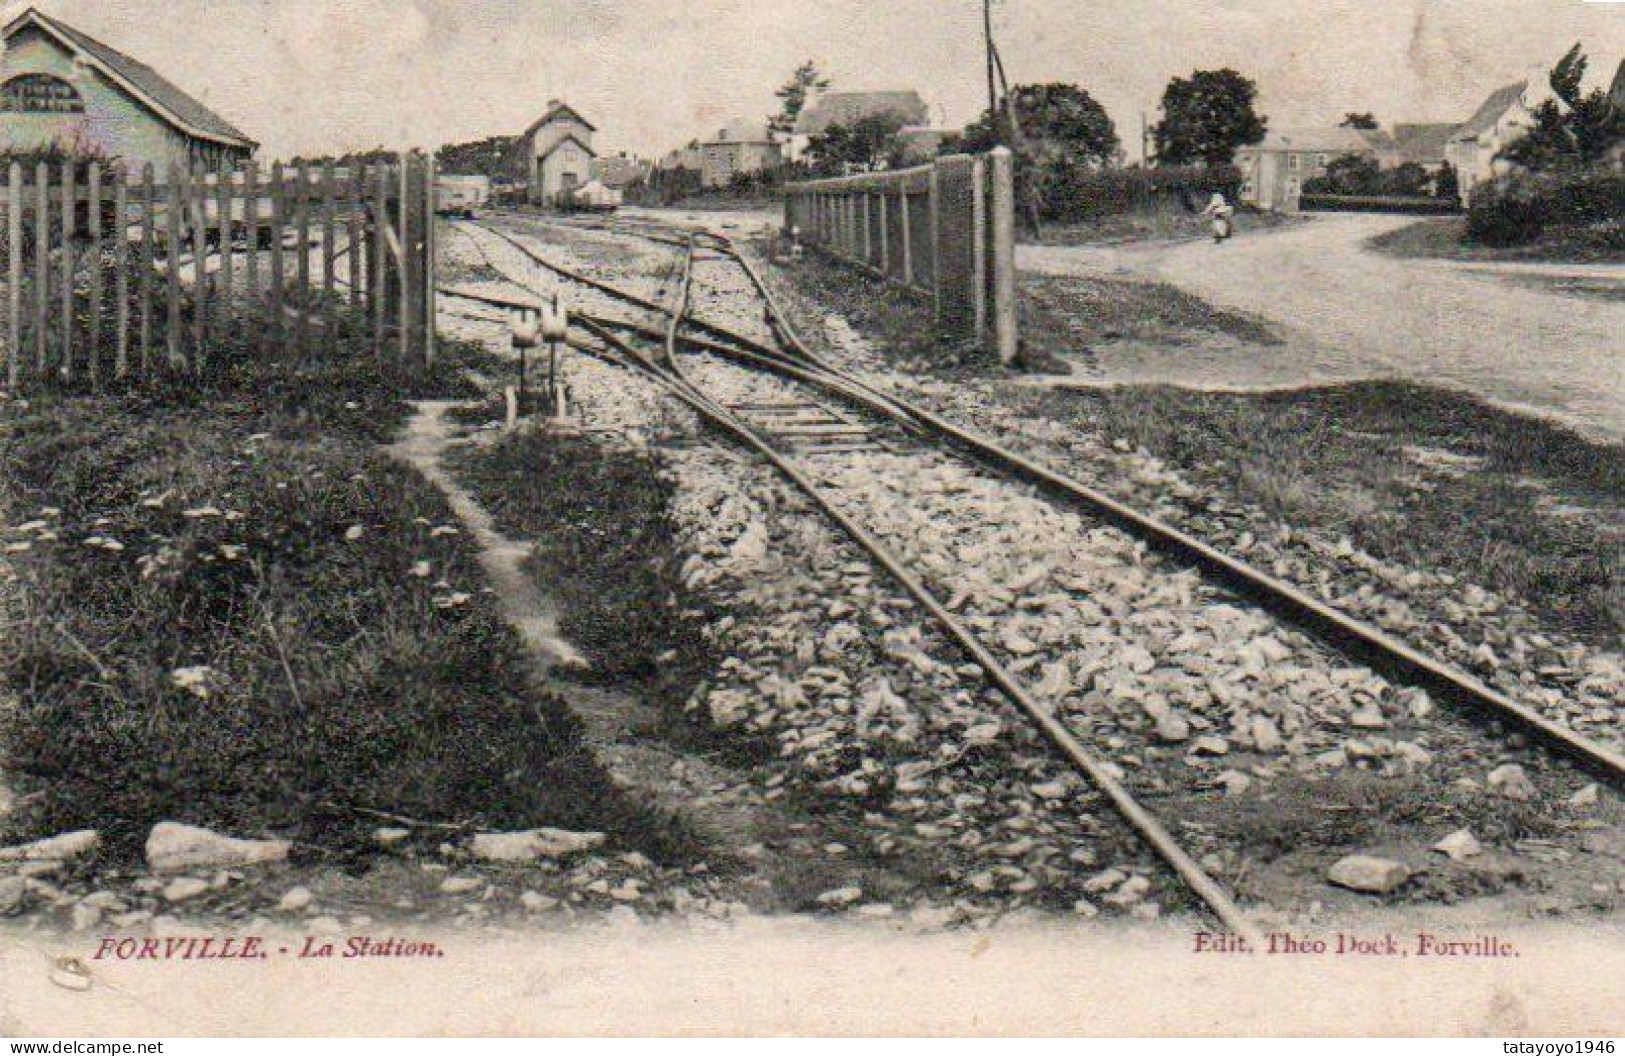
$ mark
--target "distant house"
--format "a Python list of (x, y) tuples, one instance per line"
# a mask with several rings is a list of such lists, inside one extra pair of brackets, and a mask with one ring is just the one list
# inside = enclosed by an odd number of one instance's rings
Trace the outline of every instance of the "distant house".
[(171, 164), (190, 169), (226, 170), (251, 157), (259, 145), (223, 118), (147, 66), (68, 25), (30, 8), (0, 29), (5, 51), (0, 58), (0, 150), (21, 151), (54, 145), (114, 156), (132, 175), (150, 162), (161, 175)]
[(823, 133), (836, 124), (846, 128), (867, 117), (894, 116), (904, 128), (922, 128), (929, 125), (929, 106), (916, 90), (892, 90), (867, 92), (832, 92), (821, 95), (801, 111), (786, 144), (788, 157), (798, 159), (812, 137)]
[(672, 150), (662, 157), (656, 167), (663, 172), (672, 172), (682, 170), (698, 173), (701, 168), (700, 144), (696, 140), (686, 146)]
[(590, 178), (613, 190), (623, 190), (647, 178), (653, 165), (645, 160), (623, 152), (612, 156), (595, 158), (590, 165)]
[(1491, 93), (1475, 112), (1448, 140), (1446, 158), (1456, 171), (1462, 203), (1469, 205), (1474, 188), (1493, 179), (1506, 168), (1506, 163), (1496, 161), (1498, 155), (1515, 140), (1522, 137), (1534, 124), (1533, 110), (1537, 103), (1530, 90), (1531, 81), (1525, 80), (1507, 85)]
[(596, 154), (591, 140), (597, 129), (570, 106), (558, 100), (550, 100), (545, 114), (518, 136), (514, 147), (520, 169), (528, 181), (527, 200), (539, 204), (560, 205), (577, 189), (592, 179), (591, 166)]
[(698, 147), (702, 186), (709, 188), (725, 187), (737, 176), (776, 170), (783, 163), (781, 145), (774, 140), (766, 124), (742, 120), (733, 122), (718, 131), (712, 139), (702, 142)]
[(907, 126), (900, 130), (899, 137), (901, 152), (904, 162), (911, 164), (924, 163), (936, 157), (951, 131), (924, 126)]
[(1304, 182), (1324, 174), (1330, 161), (1340, 157), (1367, 156), (1380, 163), (1379, 144), (1384, 142), (1384, 135), (1374, 135), (1373, 131), (1338, 126), (1270, 131), (1262, 143), (1243, 147), (1237, 152), (1236, 163), (1243, 176), (1241, 199), (1269, 210), (1296, 209)]
[(1447, 162), (1446, 152), (1449, 141), (1462, 126), (1457, 123), (1397, 123), (1390, 132), (1366, 133), (1377, 148), (1381, 167), (1392, 168), (1407, 164), (1416, 164), (1431, 173), (1439, 171)]

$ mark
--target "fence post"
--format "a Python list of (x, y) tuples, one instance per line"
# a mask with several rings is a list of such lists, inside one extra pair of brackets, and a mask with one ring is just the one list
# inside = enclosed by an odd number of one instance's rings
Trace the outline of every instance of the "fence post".
[(37, 359), (36, 369), (42, 377), (49, 371), (49, 321), (50, 275), (49, 268), (50, 222), (49, 165), (42, 161), (36, 164), (35, 209), (35, 266), (33, 288), (33, 305), (35, 321), (34, 341)]
[(172, 163), (167, 170), (168, 183), (166, 216), (167, 238), (167, 309), (166, 346), (170, 369), (185, 368), (186, 362), (181, 350), (181, 306), (179, 264), (181, 241), (181, 222), (182, 194), (180, 169)]
[(87, 196), (88, 200), (87, 223), (90, 246), (87, 256), (90, 266), (89, 301), (87, 316), (87, 377), (93, 386), (98, 382), (103, 292), (103, 279), (101, 256), (103, 227), (101, 213), (102, 180), (99, 162), (91, 162), (88, 172)]
[(934, 318), (939, 328), (943, 322), (944, 310), (941, 275), (942, 247), (940, 241), (940, 220), (941, 198), (939, 188), (939, 175), (937, 166), (933, 162), (928, 175), (928, 213), (929, 221), (928, 244), (931, 250), (930, 275)]
[(433, 366), (436, 350), (436, 320), (435, 259), (437, 250), (436, 239), (436, 192), (435, 185), (437, 172), (435, 154), (428, 153), (424, 163), (424, 184), (422, 201), (424, 230), (423, 251), (423, 271), (421, 308), (424, 331), (424, 369)]
[(270, 320), (268, 330), (280, 354), (287, 351), (287, 328), (284, 310), (285, 282), (285, 266), (283, 240), (286, 217), (286, 184), (285, 171), (281, 162), (275, 162), (272, 169), (270, 211)]
[(972, 217), (971, 221), (972, 255), (975, 294), (974, 299), (974, 326), (977, 339), (985, 344), (988, 340), (987, 306), (989, 287), (986, 255), (987, 167), (985, 160), (979, 156), (973, 159), (971, 178)]
[(115, 264), (115, 295), (117, 305), (115, 323), (115, 375), (121, 379), (127, 375), (129, 367), (129, 304), (128, 189), (128, 173), (121, 164), (114, 172), (114, 222), (113, 229)]
[(9, 280), (7, 284), (8, 310), (7, 328), (8, 332), (7, 365), (8, 386), (15, 392), (19, 384), (20, 360), (22, 355), (21, 302), (23, 229), (22, 165), (14, 160), (9, 167), (7, 203), (8, 209), (8, 250)]
[(1001, 362), (1008, 365), (1014, 361), (1019, 350), (1017, 328), (1013, 158), (1008, 148), (998, 147), (991, 151), (989, 169), (991, 186), (989, 202), (990, 218), (992, 280), (994, 344)]
[(73, 355), (74, 259), (73, 242), (75, 235), (76, 203), (76, 175), (71, 157), (62, 164), (61, 204), (62, 208), (61, 279), (61, 375), (64, 380), (71, 379)]
[(901, 227), (902, 259), (902, 282), (905, 287), (911, 287), (913, 283), (913, 251), (911, 227), (911, 209), (906, 185), (899, 184), (899, 208)]
[(296, 190), (294, 203), (296, 248), (295, 275), (295, 290), (292, 300), (297, 306), (297, 314), (294, 322), (295, 344), (295, 357), (304, 363), (310, 356), (310, 333), (311, 327), (310, 308), (312, 303), (310, 255), (310, 170), (303, 161), (295, 165)]
[(141, 209), (142, 243), (138, 281), (140, 304), (139, 358), (142, 377), (150, 377), (153, 328), (153, 279), (156, 266), (156, 176), (154, 166), (149, 162), (144, 164), (142, 171), (142, 198)]
[(247, 161), (243, 170), (243, 204), (245, 239), (245, 259), (244, 292), (251, 320), (258, 318), (259, 241), (259, 185), (257, 167), (253, 161)]

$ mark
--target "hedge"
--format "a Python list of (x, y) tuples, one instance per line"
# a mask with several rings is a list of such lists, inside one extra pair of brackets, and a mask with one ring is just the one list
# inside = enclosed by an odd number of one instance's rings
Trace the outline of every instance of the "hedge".
[(1536, 240), (1550, 227), (1585, 228), (1619, 227), (1625, 215), (1625, 173), (1613, 170), (1595, 169), (1542, 174), (1516, 173), (1475, 194), (1468, 212), (1467, 239), (1484, 245), (1502, 247), (1525, 244)]

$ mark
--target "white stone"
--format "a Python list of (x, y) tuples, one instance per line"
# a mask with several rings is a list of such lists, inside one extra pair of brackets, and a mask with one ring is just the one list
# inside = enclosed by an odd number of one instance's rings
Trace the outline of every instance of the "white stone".
[(156, 873), (176, 872), (199, 867), (217, 867), (285, 861), (291, 848), (291, 842), (284, 840), (249, 840), (226, 837), (204, 828), (167, 821), (154, 826), (147, 841), (145, 851), (149, 868)]
[(69, 861), (94, 851), (100, 844), (100, 834), (93, 830), (79, 830), (21, 845), (0, 848), (0, 861), (22, 860), (27, 861)]
[(864, 896), (860, 888), (853, 886), (848, 886), (825, 891), (817, 896), (816, 901), (820, 904), (838, 908), (847, 906), (857, 902)]
[(1365, 855), (1351, 855), (1341, 859), (1328, 868), (1327, 879), (1333, 884), (1364, 893), (1384, 894), (1393, 890), (1405, 882), (1410, 876), (1410, 870), (1402, 864), (1391, 860)]
[(577, 832), (545, 827), (526, 831), (476, 834), (472, 839), (471, 852), (476, 858), (489, 861), (528, 861), (540, 858), (555, 858), (583, 852), (597, 848), (605, 842), (607, 836), (600, 832)]
[(211, 888), (207, 881), (194, 877), (178, 877), (165, 886), (162, 892), (164, 899), (171, 902), (181, 902), (195, 897), (204, 893)]
[(284, 893), (278, 903), (278, 910), (285, 913), (295, 913), (303, 911), (313, 903), (314, 895), (308, 887), (302, 886), (295, 886)]
[(477, 877), (448, 877), (438, 886), (441, 893), (452, 895), (466, 894), (480, 889), (485, 882)]
[(1444, 854), (1456, 862), (1481, 854), (1484, 848), (1468, 829), (1463, 828), (1451, 833), (1433, 845), (1433, 850)]
[(1581, 808), (1593, 806), (1598, 802), (1599, 794), (1598, 784), (1592, 783), (1587, 785), (1567, 799), (1569, 806)]
[(1487, 775), (1486, 780), (1489, 788), (1505, 798), (1520, 801), (1528, 801), (1534, 797), (1536, 790), (1522, 767), (1516, 764), (1505, 764), (1494, 769)]
[(26, 882), (19, 877), (0, 877), (0, 915), (4, 915), (14, 913), (22, 907), (27, 891)]

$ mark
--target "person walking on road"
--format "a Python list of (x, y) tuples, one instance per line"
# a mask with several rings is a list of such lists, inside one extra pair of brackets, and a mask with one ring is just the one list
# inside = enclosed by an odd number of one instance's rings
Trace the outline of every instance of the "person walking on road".
[(1233, 232), (1231, 217), (1235, 211), (1222, 193), (1215, 191), (1202, 215), (1211, 217), (1215, 244), (1220, 244), (1230, 238)]

